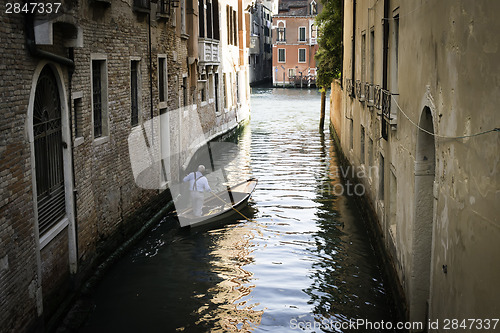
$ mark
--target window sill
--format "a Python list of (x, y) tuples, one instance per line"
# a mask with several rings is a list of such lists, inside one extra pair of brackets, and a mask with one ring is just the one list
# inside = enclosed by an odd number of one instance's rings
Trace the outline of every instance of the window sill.
[(77, 137), (77, 139), (76, 137), (73, 144), (75, 146), (73, 147), (77, 147), (84, 143), (84, 138), (82, 137)]
[(158, 109), (166, 109), (168, 106), (168, 102), (166, 101), (160, 101), (158, 104)]
[(109, 136), (102, 136), (104, 137), (100, 137), (95, 139), (94, 140), (93, 144), (95, 145), (99, 145), (109, 142)]
[(67, 217), (64, 217), (60, 222), (55, 225), (39, 239), (40, 247), (42, 249), (47, 245), (61, 232), (69, 225), (69, 221)]

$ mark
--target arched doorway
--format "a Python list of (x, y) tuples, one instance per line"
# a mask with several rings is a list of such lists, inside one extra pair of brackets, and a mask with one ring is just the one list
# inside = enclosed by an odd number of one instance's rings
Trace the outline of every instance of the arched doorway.
[(64, 181), (62, 128), (61, 101), (56, 78), (51, 68), (47, 64), (42, 70), (37, 81), (33, 109), (33, 131), (36, 178), (36, 196), (38, 216), (38, 226), (40, 235), (44, 234), (64, 217), (66, 212)]
[(434, 196), (433, 192), (435, 176), (435, 142), (433, 122), (433, 117), (430, 109), (426, 106), (421, 115), (419, 123), (420, 128), (417, 135), (416, 157), (415, 164), (415, 217), (412, 237), (413, 239), (413, 256), (412, 279), (410, 295), (410, 321), (425, 321), (428, 313), (431, 275), (432, 239), (434, 214)]

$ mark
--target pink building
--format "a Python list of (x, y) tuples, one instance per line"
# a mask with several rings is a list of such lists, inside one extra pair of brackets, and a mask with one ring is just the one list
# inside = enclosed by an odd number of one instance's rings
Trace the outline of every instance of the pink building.
[(304, 1), (296, 0), (280, 0), (279, 5), (279, 13), (273, 17), (273, 86), (314, 86), (316, 81), (316, 63), (314, 56), (318, 49), (317, 38), (317, 29), (315, 25), (315, 17), (321, 9), (321, 4), (315, 0), (308, 0)]

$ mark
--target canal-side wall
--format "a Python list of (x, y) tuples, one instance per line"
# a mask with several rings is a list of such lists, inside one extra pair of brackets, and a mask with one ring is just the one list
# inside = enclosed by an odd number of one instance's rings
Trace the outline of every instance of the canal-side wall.
[[(374, 210), (382, 232), (385, 247), (394, 260), (394, 265), (407, 302), (409, 320), (413, 322), (442, 322), (448, 319), (490, 318), (500, 311), (498, 299), (500, 270), (496, 263), (500, 257), (500, 245), (496, 240), (500, 237), (498, 197), (499, 178), (498, 167), (499, 155), (498, 114), (496, 106), (500, 97), (496, 90), (498, 63), (495, 54), (497, 37), (492, 31), (500, 24), (493, 13), (498, 10), (499, 3), (482, 3), (463, 1), (446, 1), (424, 4), (417, 9), (402, 1), (369, 1), (365, 3), (345, 1), (344, 10), (344, 61), (341, 105), (335, 110), (340, 116), (340, 145), (349, 163), (365, 173), (361, 179), (366, 189), (366, 196)], [(445, 331), (442, 326), (431, 331)]]
[[(390, 294), (390, 298), (394, 305), (393, 307), (397, 312), (394, 317), (402, 321), (408, 319), (407, 308), (405, 294), (398, 277), (397, 267), (394, 255), (394, 248), (388, 248), (384, 239), (385, 237), (381, 222), (376, 213), (372, 198), (369, 192), (364, 191), (363, 195), (356, 195), (355, 202), (363, 218), (384, 273), (384, 277), (385, 285)], [(364, 175), (363, 169), (358, 169), (347, 156), (345, 153), (345, 146), (342, 139), (342, 108), (344, 97), (340, 81), (335, 79), (331, 84), (330, 107), (330, 134), (335, 146), (340, 167), (347, 180), (356, 184), (355, 186), (361, 185), (364, 190), (369, 186)]]

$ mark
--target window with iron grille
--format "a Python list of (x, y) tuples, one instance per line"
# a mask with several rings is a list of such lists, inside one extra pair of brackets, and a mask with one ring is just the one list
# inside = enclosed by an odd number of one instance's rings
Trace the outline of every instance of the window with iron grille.
[(306, 61), (306, 49), (302, 48), (300, 49), (299, 50), (299, 61), (297, 62), (301, 63), (305, 63)]
[(299, 27), (299, 41), (306, 41), (306, 28), (304, 27)]
[(98, 138), (107, 135), (107, 84), (106, 60), (92, 60), (92, 96), (93, 118), (93, 137)]
[(131, 125), (134, 126), (138, 125), (139, 121), (139, 61), (134, 61), (134, 59), (131, 63), (131, 78), (130, 76), (131, 81), (130, 85), (131, 89)]
[(37, 82), (33, 112), (34, 153), (35, 157), (36, 182), (38, 225), (40, 235), (44, 234), (48, 231), (65, 216), (65, 201), (62, 134), (61, 104), (56, 79), (53, 72), (49, 66), (45, 66), (40, 75)]
[(282, 49), (278, 49), (278, 62), (284, 63), (286, 58), (285, 50), (283, 47)]

